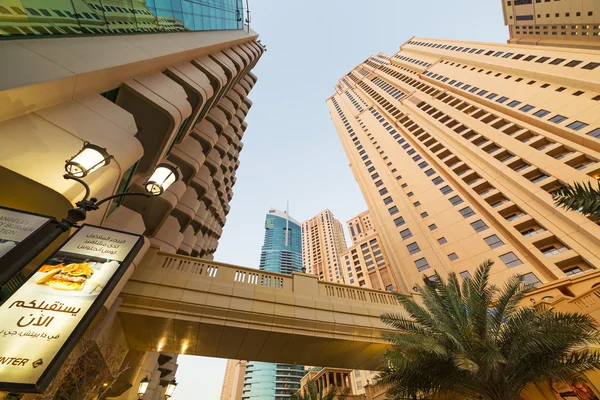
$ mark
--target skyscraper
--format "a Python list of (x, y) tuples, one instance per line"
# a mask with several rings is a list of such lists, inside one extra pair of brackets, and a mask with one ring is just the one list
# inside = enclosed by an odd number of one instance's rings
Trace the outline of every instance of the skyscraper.
[[(265, 236), (260, 259), (260, 270), (290, 274), (295, 271), (302, 271), (302, 247), (300, 223), (282, 211), (271, 209), (266, 216), (265, 225)], [(304, 374), (304, 366), (249, 361), (246, 366), (242, 395), (242, 400), (258, 400), (289, 399), (291, 393), (295, 393), (300, 387), (300, 381)]]
[(344, 274), (341, 267), (341, 253), (347, 249), (345, 238), (343, 232), (342, 224), (336, 219), (331, 211), (327, 209), (308, 220), (302, 222), (302, 243), (303, 265), (306, 273), (317, 275), (319, 279), (327, 282), (344, 283)]
[(493, 259), (492, 282), (501, 282), (515, 274), (522, 274), (524, 281), (540, 288), (536, 299), (549, 301), (560, 296), (574, 297), (590, 289), (598, 279), (594, 272), (600, 265), (600, 225), (578, 213), (558, 209), (553, 205), (552, 192), (563, 182), (593, 182), (600, 177), (600, 55), (595, 52), (559, 48), (411, 38), (392, 56), (381, 54), (370, 57), (343, 77), (335, 87), (335, 93), (327, 100), (333, 120), (354, 175), (364, 195), (372, 219), (401, 291), (409, 291), (436, 270), (443, 275), (452, 271), (465, 278), (484, 260)]
[(508, 43), (517, 44), (565, 47), (575, 47), (591, 49), (600, 49), (600, 8), (596, 0), (564, 0), (558, 1), (522, 0), (501, 0), (505, 25), (508, 25), (510, 37)]

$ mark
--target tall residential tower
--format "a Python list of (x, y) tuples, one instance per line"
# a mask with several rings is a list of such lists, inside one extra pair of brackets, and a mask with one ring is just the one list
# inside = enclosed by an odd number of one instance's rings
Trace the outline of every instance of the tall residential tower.
[(318, 214), (314, 217), (302, 223), (302, 243), (303, 265), (306, 273), (317, 275), (319, 279), (327, 282), (344, 283), (344, 274), (342, 270), (340, 255), (347, 249), (342, 224), (336, 219), (331, 211), (327, 209)]
[[(286, 213), (272, 208), (266, 216), (265, 225), (265, 236), (260, 259), (260, 270), (290, 274), (294, 271), (298, 272), (302, 270), (302, 235), (300, 223)], [(300, 381), (304, 374), (304, 366), (248, 361), (246, 366), (242, 394), (242, 400), (282, 400), (290, 398), (290, 394), (300, 390)]]
[(399, 290), (407, 292), (436, 270), (442, 274), (453, 272), (467, 278), (483, 260), (493, 259), (492, 282), (501, 282), (515, 274), (522, 274), (525, 282), (541, 287), (534, 300), (571, 298), (590, 290), (600, 277), (600, 225), (578, 213), (556, 209), (551, 194), (563, 182), (594, 182), (600, 175), (600, 53), (560, 48), (411, 38), (392, 56), (379, 54), (368, 58), (341, 79), (327, 103), (354, 175), (363, 193), (383, 248), (391, 264)]

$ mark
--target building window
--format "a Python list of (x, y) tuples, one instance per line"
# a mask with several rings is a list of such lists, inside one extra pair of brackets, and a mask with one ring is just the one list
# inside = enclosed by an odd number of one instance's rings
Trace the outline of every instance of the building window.
[(527, 285), (531, 285), (535, 287), (539, 286), (542, 283), (536, 275), (532, 273), (528, 273), (521, 276), (521, 278), (522, 282)]
[(407, 248), (410, 254), (414, 254), (419, 252), (421, 251), (417, 243), (416, 242), (410, 243), (412, 244), (407, 245)]
[(535, 116), (539, 118), (541, 118), (545, 116), (550, 113), (549, 111), (542, 109), (532, 114)]
[(500, 256), (500, 258), (505, 264), (508, 268), (512, 268), (517, 266), (523, 264), (521, 260), (512, 252), (510, 252)]
[(469, 271), (463, 271), (459, 273), (460, 277), (464, 280), (465, 279), (471, 278), (471, 273), (470, 275)]
[(437, 229), (437, 225), (436, 224), (432, 224), (428, 226), (429, 230), (432, 231), (436, 229)]
[(470, 207), (466, 207), (460, 210), (459, 211), (464, 218), (467, 218), (476, 214), (475, 213)]
[(567, 117), (560, 115), (555, 115), (555, 116), (549, 119), (548, 121), (553, 123), (558, 124), (562, 122), (567, 119)]
[(393, 202), (393, 198), (392, 200), (391, 196), (387, 196), (389, 197), (384, 198), (384, 204), (387, 205)]
[(419, 272), (421, 272), (430, 268), (430, 267), (425, 258), (422, 258), (415, 261), (415, 264)]
[(448, 258), (452, 261), (457, 260), (459, 258), (456, 253), (450, 253), (452, 254), (448, 254)]
[(409, 228), (402, 230), (400, 233), (403, 240), (407, 240), (405, 239), (412, 237), (412, 233), (411, 232)]
[(443, 186), (445, 187), (440, 188), (440, 190), (443, 194), (447, 194), (453, 192), (453, 189), (448, 185)]
[(424, 212), (419, 215), (423, 218), (424, 218), (428, 217), (428, 213), (426, 212)]
[(514, 100), (507, 104), (507, 106), (513, 108), (519, 105), (520, 104), (522, 103), (519, 101)]
[(489, 228), (488, 227), (482, 220), (478, 220), (472, 223), (471, 224), (471, 225), (476, 232), (480, 232), (485, 230)]
[(432, 178), (432, 182), (436, 185), (438, 185), (444, 182), (444, 180), (440, 177), (439, 176), (437, 177), (433, 179)]
[(440, 245), (442, 245), (446, 243), (447, 243), (447, 241), (445, 237), (440, 237), (442, 238), (438, 238), (437, 240)]
[(504, 245), (504, 242), (496, 235), (492, 235), (483, 239), (488, 244), (491, 249), (496, 248)]
[(536, 107), (532, 106), (534, 105), (530, 105), (528, 104), (524, 106), (519, 109), (519, 111), (526, 112), (528, 112)]
[(407, 193), (408, 198), (409, 197), (411, 197), (415, 194), (412, 192), (413, 191)]
[(459, 204), (463, 203), (463, 201), (461, 197), (457, 195), (452, 197), (449, 200), (452, 205), (455, 206)]
[(426, 176), (430, 176), (436, 173), (435, 172), (432, 168), (429, 169), (425, 171)]
[(566, 126), (568, 128), (577, 131), (586, 127), (589, 126), (589, 125), (580, 121), (576, 121)]
[(402, 226), (405, 222), (406, 221), (402, 218), (404, 217), (399, 217), (395, 219), (394, 220), (395, 226), (397, 227)]

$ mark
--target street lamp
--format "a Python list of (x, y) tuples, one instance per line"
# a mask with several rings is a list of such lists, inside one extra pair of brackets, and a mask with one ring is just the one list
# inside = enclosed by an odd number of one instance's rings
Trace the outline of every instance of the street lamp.
[(165, 393), (165, 399), (167, 399), (171, 398), (176, 388), (177, 384), (175, 379), (172, 380), (167, 386)]
[(104, 166), (109, 164), (113, 156), (108, 154), (106, 149), (85, 141), (82, 149), (74, 156), (67, 160), (66, 159), (65, 169), (68, 175), (80, 178), (82, 178), (88, 175), (94, 171)]
[[(3, 276), (13, 276), (64, 232), (68, 232), (72, 227), (86, 219), (88, 211), (95, 211), (104, 203), (117, 198), (128, 196), (141, 196), (148, 197), (159, 196), (180, 177), (176, 167), (165, 163), (158, 164), (148, 181), (143, 186), (146, 192), (133, 192), (119, 193), (107, 197), (101, 200), (90, 196), (90, 187), (82, 179), (97, 170), (109, 164), (113, 157), (106, 149), (85, 141), (82, 149), (72, 157), (65, 161), (65, 172), (63, 179), (73, 180), (81, 184), (85, 189), (85, 194), (82, 200), (75, 203), (77, 207), (68, 210), (67, 215), (55, 228), (9, 265), (5, 267)], [(0, 286), (6, 282), (0, 281)]]
[(150, 380), (149, 379), (147, 375), (141, 382), (140, 380), (140, 382), (137, 395), (138, 397), (138, 399), (141, 399), (143, 397), (147, 390), (149, 383)]

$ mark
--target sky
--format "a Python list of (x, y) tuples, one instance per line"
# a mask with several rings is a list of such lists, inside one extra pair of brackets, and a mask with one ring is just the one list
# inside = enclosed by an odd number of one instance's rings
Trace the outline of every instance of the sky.
[[(328, 208), (344, 226), (347, 220), (366, 210), (366, 204), (349, 168), (347, 159), (332, 123), (325, 100), (334, 93), (333, 87), (341, 77), (369, 56), (381, 52), (395, 54), (402, 44), (413, 36), (491, 42), (507, 42), (508, 28), (504, 26), (500, 0), (423, 0), (419, 1), (405, 0), (250, 0), (251, 28), (258, 32), (267, 49), (252, 72), (259, 78), (249, 96), (253, 103), (247, 118), (248, 128), (245, 133), (231, 208), (215, 257), (216, 261), (257, 268), (263, 239), (265, 214), (273, 207), (284, 210), (289, 199), (291, 216), (301, 222)], [(177, 376), (178, 387), (172, 400), (219, 400), (226, 360), (188, 356), (179, 356)]]

